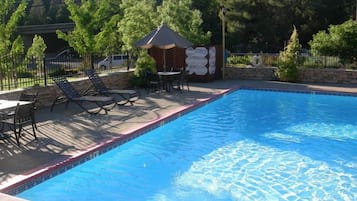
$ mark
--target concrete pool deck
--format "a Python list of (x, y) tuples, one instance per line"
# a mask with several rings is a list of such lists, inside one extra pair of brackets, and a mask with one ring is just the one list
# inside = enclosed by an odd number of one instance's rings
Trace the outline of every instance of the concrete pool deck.
[[(357, 95), (357, 85), (327, 85), (307, 84), (289, 83), (269, 81), (228, 80), (224, 81), (215, 81), (207, 83), (191, 83), (189, 93), (186, 89), (183, 93), (175, 92), (169, 93), (165, 92), (157, 93), (148, 93), (141, 89), (141, 98), (132, 106), (128, 105), (115, 108), (106, 115), (102, 113), (98, 115), (90, 115), (82, 111), (75, 104), (71, 103), (65, 111), (63, 104), (57, 105), (51, 113), (48, 108), (43, 108), (37, 111), (36, 115), (38, 130), (37, 135), (39, 140), (34, 140), (32, 135), (27, 134), (20, 139), (21, 146), (17, 146), (14, 139), (0, 141), (0, 192), (7, 193), (13, 192), (12, 188), (46, 171), (51, 171), (54, 165), (60, 164), (71, 159), (81, 157), (84, 153), (92, 151), (114, 139), (128, 140), (128, 136), (135, 132), (143, 131), (150, 129), (150, 125), (159, 123), (163, 120), (205, 102), (209, 99), (225, 92), (239, 87), (246, 88), (279, 90), (303, 92), (301, 91), (319, 92), (343, 94), (352, 94)], [(0, 195), (0, 200), (14, 200), (11, 198), (3, 197), (6, 195)]]

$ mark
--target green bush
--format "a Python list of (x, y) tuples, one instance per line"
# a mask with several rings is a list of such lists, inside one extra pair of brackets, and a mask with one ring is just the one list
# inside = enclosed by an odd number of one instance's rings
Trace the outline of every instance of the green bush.
[(55, 70), (54, 71), (49, 73), (49, 76), (52, 77), (57, 77), (67, 75), (67, 73), (64, 68), (60, 68)]
[(240, 66), (245, 65), (243, 66), (251, 64), (252, 57), (251, 56), (247, 56), (241, 55), (243, 56), (231, 56), (227, 58), (227, 64), (234, 66)]
[(300, 62), (302, 66), (302, 67), (309, 68), (322, 68), (323, 66), (322, 60), (320, 58), (316, 57), (305, 57), (307, 58), (303, 57), (305, 58), (300, 58)]
[(145, 51), (141, 51), (137, 60), (136, 65), (135, 72), (134, 74), (139, 77), (140, 77), (144, 76), (146, 71), (156, 72), (156, 61)]
[(15, 74), (17, 74), (17, 78), (30, 78), (34, 77), (32, 73), (27, 71), (19, 71)]
[(340, 58), (342, 64), (347, 64), (357, 62), (357, 24), (354, 20), (349, 20), (339, 25), (330, 25), (327, 31), (320, 31), (314, 35), (313, 34), (313, 39), (309, 43), (311, 48), (311, 52), (316, 56), (320, 55), (329, 56), (336, 56)]
[(346, 65), (347, 70), (348, 69), (357, 70), (357, 62), (356, 62)]
[(154, 72), (156, 71), (156, 61), (145, 51), (141, 51), (137, 60), (134, 75), (129, 78), (129, 81), (132, 85), (141, 87), (145, 86), (146, 81), (145, 78), (145, 74), (147, 71)]
[[(309, 56), (307, 57), (300, 57), (299, 59), (299, 63), (301, 67), (310, 68), (343, 68), (344, 66), (340, 59), (338, 57), (328, 56)], [(346, 65), (345, 65), (346, 67), (348, 66)]]

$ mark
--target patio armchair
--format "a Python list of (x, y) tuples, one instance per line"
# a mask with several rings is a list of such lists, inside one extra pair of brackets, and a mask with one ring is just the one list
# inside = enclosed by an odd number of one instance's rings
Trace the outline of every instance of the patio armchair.
[(20, 103), (17, 104), (14, 114), (9, 118), (1, 120), (2, 126), (2, 131), (4, 131), (4, 126), (7, 125), (14, 132), (16, 140), (17, 145), (19, 146), (20, 144), (20, 139), (24, 126), (31, 124), (34, 138), (37, 139), (35, 128), (34, 108), (35, 108), (33, 101), (32, 103), (28, 104), (20, 105)]
[(189, 86), (188, 71), (183, 68), (181, 68), (180, 72), (181, 72), (179, 80), (179, 86), (180, 84), (179, 88), (180, 86), (182, 92), (182, 89), (183, 91), (185, 84), (188, 92), (190, 89), (189, 90)]
[[(59, 101), (65, 101), (67, 106), (69, 102), (73, 102), (77, 104), (79, 107), (85, 111), (90, 114), (97, 114), (101, 111), (104, 110), (106, 114), (107, 114), (109, 110), (110, 110), (116, 106), (116, 102), (113, 97), (101, 96), (97, 96), (81, 95), (65, 77), (56, 77), (58, 78), (53, 78), (53, 79), (55, 83), (61, 90), (65, 96), (65, 97), (58, 96), (53, 102), (51, 107), (51, 111), (52, 111), (55, 104)], [(89, 108), (85, 106), (85, 103), (93, 103), (95, 104), (100, 108), (94, 111), (93, 111)]]
[(107, 87), (99, 76), (94, 69), (86, 69), (85, 72), (92, 84), (95, 89), (100, 95), (107, 96), (112, 96), (116, 101), (118, 105), (124, 105), (128, 103), (130, 103), (132, 106), (135, 101), (139, 99), (139, 94), (137, 91), (133, 90), (113, 89)]
[[(17, 100), (22, 101), (29, 101), (33, 102), (34, 112), (33, 123), (36, 129), (37, 130), (38, 130), (35, 118), (35, 110), (37, 109), (36, 104), (37, 102), (38, 92), (32, 93), (26, 92), (22, 92), (20, 95), (19, 99)], [(12, 111), (7, 114), (9, 116), (13, 116), (15, 113), (15, 111)]]
[(161, 91), (164, 87), (162, 80), (158, 74), (156, 73), (152, 73), (152, 72), (147, 70), (146, 72), (145, 70), (145, 75), (144, 75), (146, 91), (149, 92)]

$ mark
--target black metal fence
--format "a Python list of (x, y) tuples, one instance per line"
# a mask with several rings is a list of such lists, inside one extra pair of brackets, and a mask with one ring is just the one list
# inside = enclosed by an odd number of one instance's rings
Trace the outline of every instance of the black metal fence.
[(115, 66), (106, 68), (98, 67), (98, 62), (104, 59), (103, 57), (99, 58), (93, 58), (91, 64), (85, 65), (82, 58), (63, 57), (59, 58), (45, 58), (27, 57), (24, 55), (7, 55), (0, 58), (0, 91), (9, 90), (20, 88), (25, 88), (33, 86), (45, 86), (50, 83), (52, 83), (52, 77), (64, 76), (79, 77), (85, 76), (83, 72), (86, 68), (95, 68), (99, 71), (113, 71), (125, 69), (127, 70), (129, 68), (124, 64), (120, 66)]
[[(1, 91), (34, 86), (45, 86), (50, 83), (52, 83), (52, 77), (64, 76), (79, 77), (84, 76), (83, 71), (87, 68), (94, 68), (98, 71), (107, 71), (128, 70), (129, 66), (133, 66), (134, 61), (124, 63), (119, 66), (104, 66), (99, 63), (100, 61), (104, 61), (104, 57), (96, 58), (92, 58), (91, 64), (84, 64), (83, 59), (70, 57), (50, 58), (41, 58), (31, 57), (29, 58), (24, 55), (8, 55), (0, 57), (0, 89)], [(355, 63), (350, 64), (342, 63), (338, 57), (330, 57), (324, 56), (316, 57), (308, 55), (300, 55), (299, 67), (316, 68), (346, 68), (357, 69), (357, 64)], [(257, 54), (249, 53), (231, 53), (227, 60), (227, 65), (236, 66), (246, 66), (253, 65), (253, 57)], [(260, 66), (277, 66), (279, 54), (262, 53), (257, 55), (260, 59)]]
[[(299, 67), (314, 68), (346, 68), (357, 69), (357, 64), (353, 63), (345, 63), (337, 57), (327, 56), (318, 56), (304, 55), (300, 55), (298, 63)], [(275, 53), (262, 53), (258, 54), (250, 53), (231, 53), (227, 60), (227, 65), (240, 66), (254, 65), (254, 61), (253, 57), (258, 56), (260, 60), (262, 66), (278, 66), (278, 60), (279, 54)]]

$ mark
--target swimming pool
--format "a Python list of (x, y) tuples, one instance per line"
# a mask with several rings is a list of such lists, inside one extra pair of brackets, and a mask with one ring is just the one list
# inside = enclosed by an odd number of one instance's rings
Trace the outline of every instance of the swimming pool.
[(263, 200), (357, 200), (357, 97), (305, 94), (252, 90), (238, 90), (154, 130), (125, 144), (17, 195), (33, 201), (52, 200), (148, 200)]

